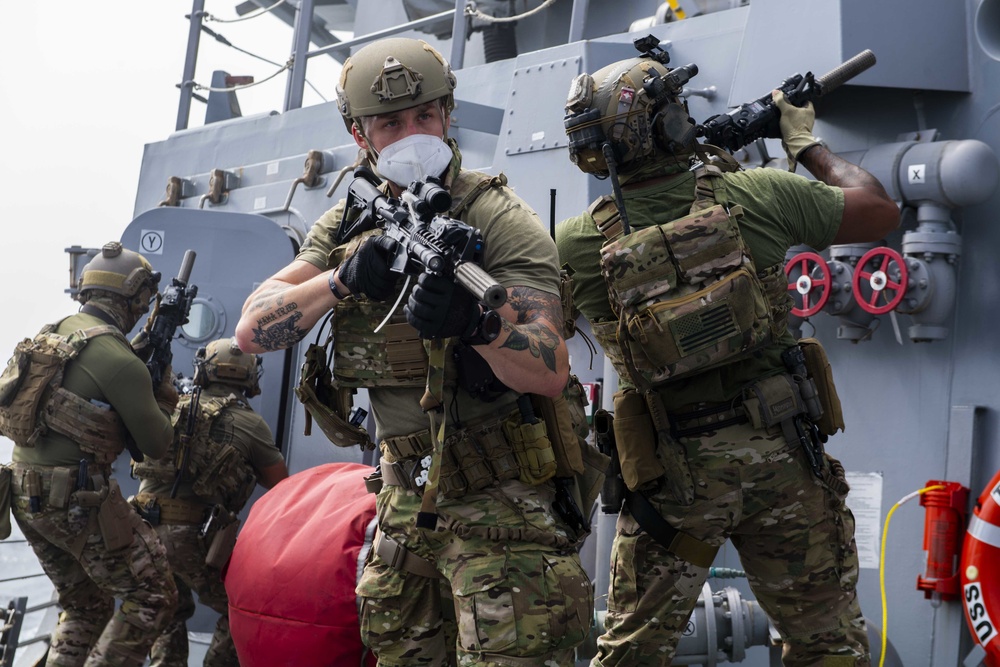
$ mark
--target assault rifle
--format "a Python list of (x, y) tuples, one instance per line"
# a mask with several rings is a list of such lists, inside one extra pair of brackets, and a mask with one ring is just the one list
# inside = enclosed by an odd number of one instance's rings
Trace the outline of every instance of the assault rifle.
[[(725, 114), (719, 114), (711, 117), (698, 127), (698, 134), (705, 138), (706, 143), (721, 147), (733, 152), (760, 138), (781, 138), (779, 123), (780, 112), (774, 104), (771, 92), (757, 99), (743, 104)], [(823, 96), (874, 65), (876, 61), (873, 51), (865, 50), (818, 78), (808, 71), (804, 76), (797, 73), (787, 79), (778, 87), (791, 104), (800, 107)]]
[[(506, 302), (506, 289), (489, 276), (479, 265), (483, 258), (484, 242), (480, 231), (461, 221), (442, 215), (451, 207), (452, 197), (436, 178), (412, 182), (398, 199), (387, 196), (377, 188), (382, 183), (369, 168), (363, 166), (356, 169), (348, 191), (344, 215), (335, 240), (341, 246), (362, 232), (378, 228), (397, 243), (390, 269), (394, 272), (409, 276), (428, 273), (452, 278), (490, 309), (498, 308)], [(357, 216), (351, 223), (347, 222), (352, 213)]]
[(188, 284), (196, 255), (194, 251), (189, 249), (185, 252), (178, 274), (164, 290), (150, 318), (144, 330), (145, 337), (144, 346), (150, 352), (145, 364), (150, 373), (154, 389), (160, 385), (167, 368), (172, 362), (171, 342), (180, 326), (188, 322), (189, 313), (198, 290), (197, 286)]
[(179, 437), (179, 446), (176, 455), (176, 471), (170, 494), (171, 499), (175, 499), (189, 463), (191, 452), (191, 441), (195, 433), (197, 423), (202, 386), (196, 386), (189, 404), (187, 418), (184, 431)]

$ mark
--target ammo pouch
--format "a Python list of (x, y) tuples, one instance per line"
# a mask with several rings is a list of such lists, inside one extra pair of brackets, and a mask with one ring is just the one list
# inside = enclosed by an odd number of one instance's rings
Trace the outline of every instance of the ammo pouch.
[(530, 485), (538, 485), (554, 477), (557, 471), (556, 454), (552, 443), (547, 434), (546, 422), (540, 419), (530, 424), (523, 422), (519, 414), (502, 422), (502, 429), (505, 437), (512, 449), (519, 468), (519, 479), (524, 483)]
[(0, 466), (0, 540), (6, 539), (12, 533), (11, 516), (12, 490), (12, 470), (5, 466)]
[(664, 475), (665, 470), (657, 455), (657, 432), (645, 398), (640, 392), (630, 389), (614, 394), (614, 414), (613, 427), (619, 457), (622, 476), (628, 488), (634, 491), (640, 489), (643, 485)]
[(96, 484), (99, 479), (103, 488), (99, 489), (100, 494), (105, 495), (98, 508), (98, 522), (106, 549), (111, 553), (131, 546), (134, 540), (133, 523), (137, 516), (132, 507), (122, 495), (118, 482), (113, 478), (108, 480), (106, 488), (102, 478), (94, 478)]
[(565, 393), (554, 398), (533, 394), (529, 394), (535, 415), (546, 425), (546, 433), (553, 449), (555, 462), (555, 477), (570, 477), (584, 472), (583, 453), (579, 437), (576, 433)]
[(807, 371), (815, 385), (818, 397), (823, 409), (823, 414), (815, 423), (820, 433), (826, 436), (831, 436), (838, 430), (845, 430), (845, 424), (840, 400), (833, 380), (832, 369), (824, 349), (819, 341), (814, 338), (804, 338), (797, 341), (804, 354)]
[(228, 513), (227, 518), (227, 523), (216, 530), (212, 536), (206, 553), (205, 564), (209, 567), (221, 570), (227, 563), (235, 547), (240, 521), (234, 513)]
[(327, 347), (316, 344), (310, 344), (306, 352), (301, 371), (299, 384), (295, 388), (296, 395), (306, 410), (306, 435), (311, 434), (311, 422), (315, 421), (332, 444), (342, 447), (358, 445), (367, 450), (376, 448), (365, 428), (350, 423), (345, 417), (350, 411), (352, 390), (339, 388), (334, 385), (326, 356)]

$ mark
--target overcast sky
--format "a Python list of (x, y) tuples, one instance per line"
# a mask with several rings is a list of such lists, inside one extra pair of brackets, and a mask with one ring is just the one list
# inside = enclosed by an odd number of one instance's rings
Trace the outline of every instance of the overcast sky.
[[(0, 187), (0, 235), (3, 251), (0, 267), (0, 363), (5, 363), (18, 339), (34, 335), (43, 324), (74, 312), (78, 305), (68, 298), (69, 261), (64, 249), (72, 245), (95, 247), (118, 238), (131, 220), (144, 144), (166, 139), (174, 130), (187, 40), (189, 0), (144, 0), (115, 4), (54, 0), (46, 2), (8, 2), (0, 16)], [(291, 48), (292, 29), (270, 15), (237, 23), (205, 23), (237, 46), (278, 63), (286, 62)], [(233, 50), (203, 34), (195, 82), (209, 85), (213, 69), (264, 79), (278, 68)], [(287, 76), (284, 72), (270, 82), (238, 93), (243, 115), (281, 109)], [(328, 58), (317, 58), (307, 76), (327, 99), (333, 99), (336, 73)], [(234, 19), (237, 0), (206, 0), (206, 11), (221, 19)], [(203, 124), (204, 104), (193, 102), (190, 126)], [(316, 104), (322, 100), (307, 86), (304, 104)], [(9, 449), (0, 446), (0, 461), (9, 460)]]

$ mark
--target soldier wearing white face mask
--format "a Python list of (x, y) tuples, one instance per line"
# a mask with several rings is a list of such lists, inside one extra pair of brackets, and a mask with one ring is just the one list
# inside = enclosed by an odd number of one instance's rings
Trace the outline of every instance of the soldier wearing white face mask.
[[(485, 246), (481, 267), (508, 291), (506, 304), (489, 312), (450, 278), (423, 272), (404, 299), (406, 304), (378, 334), (371, 330), (389, 311), (404, 284), (388, 268), (395, 242), (374, 229), (339, 247), (335, 241), (337, 230), (358, 214), (340, 202), (314, 225), (296, 260), (263, 283), (247, 300), (235, 334), (243, 351), (264, 352), (294, 345), (332, 308), (336, 315), (331, 389), (347, 397), (354, 388), (367, 387), (377, 429), (383, 486), (378, 496), (379, 534), (357, 591), (362, 600), (362, 635), (382, 665), (571, 664), (574, 649), (589, 631), (593, 590), (574, 546), (581, 535), (553, 510), (555, 495), (553, 451), (542, 424), (526, 423), (517, 402), (526, 393), (558, 397), (568, 380), (568, 354), (563, 336), (556, 249), (535, 213), (506, 186), (506, 178), (461, 169), (461, 152), (448, 134), (456, 79), (444, 57), (421, 40), (394, 38), (371, 43), (350, 57), (343, 67), (337, 98), (348, 129), (384, 183), (383, 192), (397, 196), (416, 179), (437, 178), (454, 199), (447, 215), (480, 230)], [(445, 421), (436, 508), (436, 529), (416, 525), (434, 440), (420, 402), (435, 367), (428, 361), (428, 341), (446, 341), (441, 418)], [(337, 445), (367, 441), (367, 432), (348, 424), (342, 400), (325, 415), (335, 427), (323, 429)], [(480, 369), (474, 383), (467, 377), (472, 366)]]

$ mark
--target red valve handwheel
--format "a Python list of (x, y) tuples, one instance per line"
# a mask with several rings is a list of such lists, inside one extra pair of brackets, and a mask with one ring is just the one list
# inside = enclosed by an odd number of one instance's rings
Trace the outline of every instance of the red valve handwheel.
[[(877, 315), (887, 313), (895, 309), (904, 297), (908, 283), (908, 270), (903, 257), (896, 251), (887, 247), (876, 247), (864, 254), (859, 261), (852, 280), (854, 298), (861, 308), (869, 313)], [(891, 279), (888, 270), (894, 262), (899, 274), (898, 282)], [(871, 296), (863, 296), (861, 290), (862, 280), (866, 281), (871, 290)], [(885, 302), (881, 305), (876, 305), (881, 298)], [(871, 266), (877, 267), (874, 271), (868, 270)], [(894, 292), (890, 299), (890, 292)]]
[[(801, 297), (802, 307), (794, 306), (790, 312), (797, 317), (808, 317), (821, 311), (826, 304), (830, 296), (831, 274), (827, 263), (819, 254), (812, 252), (802, 252), (792, 258), (785, 266), (785, 274), (790, 278), (794, 271), (798, 276), (788, 284), (788, 290), (796, 292)], [(822, 291), (818, 296), (814, 295), (821, 287)], [(814, 276), (818, 271), (819, 277)]]

